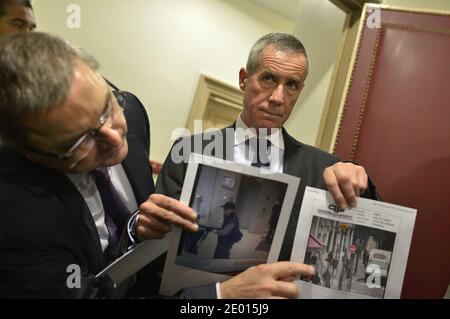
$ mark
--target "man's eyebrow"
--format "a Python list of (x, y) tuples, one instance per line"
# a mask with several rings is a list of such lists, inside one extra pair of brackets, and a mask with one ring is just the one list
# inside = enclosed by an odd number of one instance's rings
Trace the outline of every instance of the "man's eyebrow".
[(276, 72), (274, 72), (271, 70), (265, 69), (267, 70), (263, 70), (261, 73), (261, 77), (262, 76), (270, 75), (278, 78), (278, 74), (277, 76)]
[(24, 19), (20, 18), (15, 18), (10, 21), (12, 22), (21, 22), (25, 24), (29, 23)]
[[(15, 18), (10, 21), (11, 22), (19, 22), (24, 24), (28, 24), (28, 21), (22, 18)], [(37, 24), (35, 23), (34, 23), (30, 26), (34, 29), (38, 28), (37, 27)]]
[(303, 80), (299, 77), (296, 76), (289, 78), (288, 81), (293, 81), (297, 83), (301, 83), (299, 84), (303, 83)]
[(108, 87), (108, 90), (106, 94), (105, 99), (104, 107), (102, 113), (103, 114), (107, 111), (109, 104), (112, 98), (112, 93), (110, 89)]

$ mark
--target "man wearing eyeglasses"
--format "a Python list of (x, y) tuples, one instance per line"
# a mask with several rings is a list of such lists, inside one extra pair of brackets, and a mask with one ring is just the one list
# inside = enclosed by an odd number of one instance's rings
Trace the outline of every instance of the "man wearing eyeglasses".
[[(84, 56), (61, 39), (42, 33), (26, 33), (6, 36), (0, 42), (0, 298), (87, 298), (147, 296), (158, 291), (159, 283), (152, 264), (141, 271), (136, 280), (130, 280), (116, 288), (106, 279), (95, 278), (96, 274), (117, 257), (127, 244), (128, 234), (134, 232), (134, 240), (156, 240), (172, 230), (172, 224), (189, 231), (197, 231), (196, 215), (192, 209), (172, 198), (154, 193), (151, 167), (148, 162), (150, 137), (148, 118), (142, 105), (131, 93), (121, 92), (113, 94), (105, 81), (96, 71), (97, 65), (92, 58)], [(310, 266), (288, 262), (254, 267), (227, 281), (227, 287), (232, 290), (237, 287), (241, 293), (233, 297), (253, 296), (256, 291), (263, 298), (267, 287), (273, 287), (282, 296), (295, 297), (296, 291), (282, 280), (300, 275), (312, 275)], [(183, 296), (191, 298), (210, 298), (216, 295), (216, 284), (184, 290)], [(135, 291), (143, 286), (147, 290)], [(132, 214), (139, 207), (140, 213)]]
[[(127, 239), (128, 226), (120, 225), (108, 206), (112, 203), (121, 203), (127, 219), (140, 207), (142, 212), (136, 230), (138, 240), (161, 238), (175, 224), (192, 231), (197, 229), (194, 211), (178, 202), (161, 195), (152, 195), (154, 187), (149, 159), (149, 124), (144, 108), (132, 94), (124, 92), (118, 94), (121, 104), (96, 70), (97, 66), (93, 59), (82, 55), (61, 39), (35, 32), (10, 35), (0, 39), (0, 193), (0, 297), (15, 298), (79, 298), (118, 297), (132, 293), (132, 281), (113, 290), (111, 283), (94, 277), (112, 260), (105, 256), (117, 256), (120, 243), (110, 250), (113, 240), (123, 242)], [(80, 278), (70, 279), (73, 269), (79, 269)], [(157, 282), (148, 290), (157, 292)], [(99, 175), (102, 168), (104, 175)]]

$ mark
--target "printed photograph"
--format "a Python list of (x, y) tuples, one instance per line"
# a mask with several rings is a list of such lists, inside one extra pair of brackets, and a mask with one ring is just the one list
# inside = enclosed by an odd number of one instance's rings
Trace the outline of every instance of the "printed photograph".
[(179, 265), (213, 273), (233, 275), (255, 265), (266, 263), (272, 243), (288, 185), (280, 181), (276, 181), (200, 164), (198, 168), (189, 206), (193, 208), (198, 215), (198, 223), (201, 229), (196, 233), (190, 233), (183, 231), (179, 244), (175, 263)]
[(349, 223), (345, 223), (325, 218), (313, 216), (304, 263), (312, 265), (316, 268), (316, 273), (313, 277), (301, 279), (323, 287), (365, 295), (377, 298), (383, 298), (389, 273), (392, 254), (397, 233)]

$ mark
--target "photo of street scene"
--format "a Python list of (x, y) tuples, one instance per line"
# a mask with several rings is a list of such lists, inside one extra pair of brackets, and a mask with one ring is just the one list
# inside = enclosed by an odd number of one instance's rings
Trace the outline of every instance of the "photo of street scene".
[(198, 168), (189, 206), (195, 210), (198, 216), (199, 231), (195, 233), (183, 231), (177, 251), (176, 264), (208, 272), (232, 275), (240, 272), (252, 266), (267, 262), (272, 243), (288, 185), (283, 182), (245, 174), (200, 164)]
[(351, 292), (383, 299), (389, 272), (391, 257), (396, 237), (396, 233), (359, 225), (341, 222), (330, 219), (313, 216), (304, 263), (312, 265), (316, 268), (316, 274), (310, 278), (301, 279), (320, 286), (342, 291)]

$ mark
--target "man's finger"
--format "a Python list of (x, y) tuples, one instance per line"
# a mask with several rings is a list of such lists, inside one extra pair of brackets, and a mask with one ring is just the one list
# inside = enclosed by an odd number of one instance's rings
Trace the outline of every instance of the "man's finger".
[(368, 176), (365, 170), (362, 166), (357, 166), (357, 170), (356, 172), (358, 180), (359, 194), (358, 196), (363, 193), (364, 193), (368, 186)]
[(144, 214), (140, 214), (137, 226), (141, 226), (152, 229), (153, 230), (159, 232), (166, 233), (171, 231), (171, 225), (167, 223), (165, 223), (155, 218), (152, 218)]
[(164, 238), (166, 234), (165, 232), (158, 232), (151, 229), (147, 228), (143, 226), (138, 226), (136, 229), (136, 231), (137, 235), (140, 240), (159, 239)]
[(271, 265), (271, 272), (274, 279), (286, 278), (286, 277), (302, 275), (314, 275), (315, 271), (314, 267), (305, 264), (290, 262), (284, 261), (286, 262), (278, 262)]
[(347, 208), (347, 203), (345, 198), (340, 188), (336, 177), (334, 172), (332, 168), (326, 168), (323, 174), (324, 181), (326, 185), (328, 190), (331, 194), (335, 202), (339, 207), (343, 208)]
[(288, 277), (279, 278), (280, 281), (291, 282), (297, 279), (299, 277), (295, 276), (286, 276)]
[(192, 232), (196, 232), (198, 229), (198, 225), (190, 220), (178, 215), (172, 211), (163, 208), (153, 201), (152, 200), (148, 200), (140, 206), (141, 214), (148, 215), (152, 218), (156, 218), (163, 223), (176, 225), (188, 231)]
[(177, 200), (161, 194), (153, 194), (148, 198), (160, 207), (173, 212), (185, 219), (189, 220), (196, 223), (197, 215), (193, 209)]
[(163, 222), (167, 222), (174, 225), (178, 226), (188, 231), (192, 232), (196, 232), (198, 229), (198, 225), (189, 220), (185, 219), (171, 211), (166, 210), (162, 209), (159, 209), (152, 214), (153, 217), (162, 221)]
[(297, 298), (298, 296), (298, 290), (295, 284), (294, 284), (290, 282), (281, 281), (277, 281), (274, 286), (274, 287), (272, 291), (272, 296), (274, 297), (293, 298)]
[(336, 178), (342, 193), (345, 198), (346, 202), (352, 207), (356, 206), (356, 196), (355, 188), (358, 188), (358, 183), (356, 174), (353, 169), (349, 169), (345, 170), (336, 170)]

